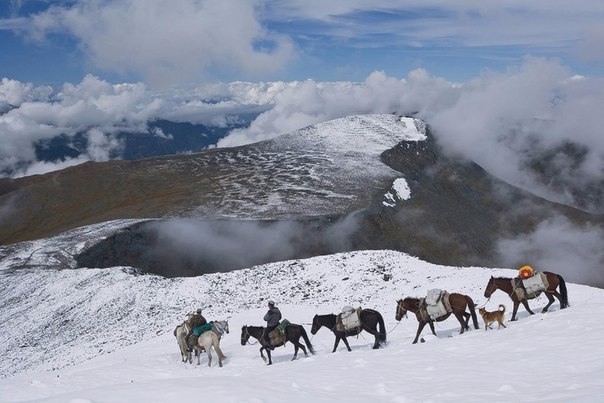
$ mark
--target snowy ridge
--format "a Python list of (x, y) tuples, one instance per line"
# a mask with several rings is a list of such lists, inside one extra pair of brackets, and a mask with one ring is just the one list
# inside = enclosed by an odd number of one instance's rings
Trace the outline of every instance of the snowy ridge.
[[(149, 275), (133, 275), (130, 268), (72, 270), (31, 269), (1, 272), (0, 298), (6, 302), (0, 316), (1, 373), (7, 378), (0, 380), (0, 401), (43, 399), (66, 401), (77, 399), (109, 401), (148, 400), (194, 399), (199, 395), (230, 401), (279, 401), (286, 392), (290, 401), (332, 401), (337, 398), (355, 402), (370, 399), (381, 401), (510, 401), (542, 399), (549, 401), (591, 401), (604, 393), (601, 340), (604, 324), (592, 319), (604, 295), (603, 290), (567, 283), (571, 308), (560, 311), (557, 301), (549, 313), (530, 316), (521, 308), (518, 322), (507, 323), (508, 329), (485, 332), (482, 327), (458, 336), (459, 326), (454, 317), (437, 325), (438, 339), (423, 331), (424, 344), (410, 345), (418, 325), (412, 316), (397, 324), (394, 319), (396, 300), (402, 296), (425, 296), (427, 289), (441, 288), (470, 295), (478, 306), (487, 302), (482, 293), (490, 275), (515, 276), (516, 270), (445, 267), (427, 263), (402, 253), (391, 251), (362, 251), (275, 263), (227, 273), (217, 273), (194, 278), (167, 279)], [(323, 328), (312, 339), (318, 354), (290, 363), (293, 347), (274, 350), (275, 365), (267, 368), (258, 356), (258, 346), (240, 346), (239, 332), (243, 324), (261, 325), (267, 299), (274, 299), (288, 320), (304, 324), (308, 332), (313, 314), (338, 313), (343, 304), (378, 309), (385, 318), (389, 344), (378, 352), (370, 349), (373, 340), (368, 334), (350, 340), (354, 352), (347, 353), (343, 346), (332, 355), (333, 335)], [(182, 365), (171, 330), (195, 307), (202, 307), (208, 320), (229, 317), (231, 332), (221, 344), (228, 358), (223, 369)], [(506, 295), (496, 291), (486, 307), (493, 311), (500, 302), (507, 306), (506, 319), (510, 319), (512, 303)], [(530, 302), (537, 313), (547, 300), (543, 296)]]

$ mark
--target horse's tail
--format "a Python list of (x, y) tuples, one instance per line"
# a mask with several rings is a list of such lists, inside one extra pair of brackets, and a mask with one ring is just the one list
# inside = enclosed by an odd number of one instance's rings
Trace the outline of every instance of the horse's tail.
[(561, 298), (561, 304), (560, 308), (562, 309), (566, 308), (570, 306), (568, 300), (567, 288), (566, 287), (565, 281), (561, 275), (557, 274), (558, 280), (559, 278), (559, 283)]
[(478, 321), (477, 318), (475, 305), (471, 297), (467, 295), (466, 294), (465, 298), (469, 308), (472, 318), (475, 329), (479, 329)]
[(381, 343), (385, 343), (386, 341), (387, 335), (383, 318), (380, 312), (376, 311), (374, 311), (378, 318), (379, 326), (379, 338)]
[(304, 338), (305, 343), (311, 354), (313, 354), (315, 353), (314, 348), (311, 343), (309, 339), (306, 331), (302, 325), (300, 325), (302, 337)]

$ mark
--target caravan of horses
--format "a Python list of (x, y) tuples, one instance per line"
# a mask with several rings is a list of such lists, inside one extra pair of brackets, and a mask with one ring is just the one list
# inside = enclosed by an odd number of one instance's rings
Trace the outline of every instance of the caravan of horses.
[[(429, 290), (427, 298), (407, 297), (396, 301), (395, 319), (398, 322), (410, 312), (416, 315), (418, 327), (413, 343), (417, 343), (425, 326), (429, 325), (431, 332), (436, 336), (434, 322), (441, 322), (453, 315), (461, 325), (460, 334), (470, 329), (470, 318), (475, 329), (479, 329), (476, 312), (478, 308), (470, 296), (457, 293), (449, 293), (444, 290)], [(568, 295), (565, 281), (561, 275), (547, 271), (534, 273), (530, 266), (522, 266), (517, 278), (497, 277), (491, 276), (485, 288), (484, 297), (489, 299), (496, 289), (508, 294), (513, 303), (513, 311), (510, 321), (515, 321), (520, 303), (530, 315), (534, 314), (529, 305), (528, 301), (544, 293), (549, 302), (541, 311), (545, 313), (557, 298), (561, 309), (569, 308)], [(385, 346), (387, 333), (382, 315), (374, 309), (367, 309), (344, 307), (342, 314), (316, 314), (312, 320), (311, 334), (315, 335), (322, 326), (333, 332), (335, 340), (332, 352), (336, 352), (339, 342), (343, 341), (348, 351), (352, 351), (346, 337), (356, 336), (364, 331), (376, 337), (372, 348), (377, 349)], [(260, 346), (260, 356), (268, 365), (272, 365), (271, 350), (290, 342), (295, 348), (292, 361), (296, 359), (300, 348), (306, 357), (315, 352), (304, 327), (284, 320), (281, 326), (270, 333), (268, 339), (264, 337), (265, 327), (243, 325), (241, 332), (241, 346), (249, 344), (250, 337), (256, 339)], [(213, 328), (200, 334), (194, 345), (187, 344), (187, 335), (191, 332), (186, 321), (176, 327), (174, 332), (181, 354), (182, 362), (192, 363), (192, 352), (194, 350), (200, 365), (200, 353), (206, 351), (209, 367), (212, 361), (211, 349), (217, 353), (220, 367), (226, 358), (220, 348), (220, 339), (224, 333), (229, 333), (228, 320), (210, 322)], [(535, 283), (539, 286), (530, 289)]]

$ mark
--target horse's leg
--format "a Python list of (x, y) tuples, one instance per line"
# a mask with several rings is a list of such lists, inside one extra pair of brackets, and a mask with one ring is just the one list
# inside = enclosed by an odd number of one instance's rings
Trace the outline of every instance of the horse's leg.
[(465, 321), (465, 328), (466, 330), (470, 330), (469, 323), (469, 321), (471, 317), (470, 313), (467, 312), (466, 313), (464, 309), (463, 316), (464, 316), (466, 320)]
[(309, 357), (308, 356), (307, 350), (303, 343), (299, 342), (301, 341), (299, 340), (295, 343), (297, 349), (299, 345), (300, 350), (301, 348), (303, 352), (305, 356), (305, 357)]
[(219, 363), (219, 367), (222, 367), (222, 361), (227, 358), (226, 357), (223, 353), (218, 342), (214, 346), (214, 348), (218, 356)]
[(297, 356), (299, 349), (299, 341), (293, 341), (292, 339), (292, 343), (294, 346), (294, 355), (291, 360), (292, 361), (294, 361), (297, 357)]
[(347, 349), (349, 352), (352, 351), (347, 340), (347, 337), (346, 336), (342, 336), (342, 339), (347, 348)]
[(272, 365), (272, 361), (271, 350), (269, 349), (266, 350), (268, 358), (268, 364), (266, 365)]
[(340, 340), (340, 335), (339, 337), (336, 333), (335, 335), (335, 339), (334, 346), (332, 352), (332, 353), (336, 351)]
[(434, 324), (434, 320), (433, 322), (432, 320), (428, 322), (431, 330), (432, 334), (437, 337), (435, 330)]
[(515, 300), (513, 300), (513, 304), (514, 304), (513, 308), (512, 317), (510, 320), (511, 321), (516, 321), (516, 316), (520, 302)]
[(212, 356), (211, 353), (211, 346), (210, 346), (206, 349), (208, 360), (208, 367), (211, 367)]
[(270, 350), (266, 349), (263, 345), (261, 348), (260, 346), (260, 353), (261, 357), (265, 363), (266, 361), (267, 363), (267, 358), (264, 356), (263, 351), (263, 350), (267, 351), (267, 354), (269, 354), (268, 351)]
[[(419, 323), (417, 333), (415, 338), (412, 344), (416, 344), (422, 331), (426, 324), (426, 322), (422, 321), (420, 322)], [(433, 325), (431, 322), (431, 326), (433, 330), (433, 326)], [(436, 336), (434, 329), (433, 331), (434, 335)]]
[(545, 292), (545, 294), (549, 302), (542, 310), (542, 314), (543, 313), (547, 312), (548, 308), (555, 302), (555, 299), (550, 292)]
[(530, 308), (527, 299), (524, 299), (521, 301), (526, 310), (528, 311), (530, 315), (534, 315), (534, 313)]
[(362, 329), (375, 336), (375, 340), (373, 348), (374, 349), (379, 349), (380, 341), (380, 334), (377, 329), (377, 324), (375, 324), (375, 329), (370, 328), (368, 325), (364, 325), (363, 324)]
[(466, 328), (463, 314), (460, 312), (454, 312), (454, 315), (460, 324), (461, 326), (460, 334), (463, 334)]

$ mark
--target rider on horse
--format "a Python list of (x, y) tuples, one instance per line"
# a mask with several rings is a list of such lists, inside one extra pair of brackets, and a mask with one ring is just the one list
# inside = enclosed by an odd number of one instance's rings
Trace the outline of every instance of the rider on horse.
[(186, 337), (186, 340), (189, 340), (190, 336), (193, 335), (193, 331), (194, 329), (203, 325), (207, 324), (207, 323), (206, 319), (202, 316), (202, 312), (201, 308), (198, 308), (196, 312), (197, 313), (192, 314), (187, 320), (189, 328), (189, 331)]
[(269, 301), (268, 304), (269, 311), (265, 314), (264, 319), (267, 323), (267, 326), (265, 330), (263, 339), (267, 348), (274, 350), (274, 347), (270, 345), (269, 337), (269, 333), (276, 328), (279, 324), (282, 316), (280, 311), (275, 305), (274, 301)]

